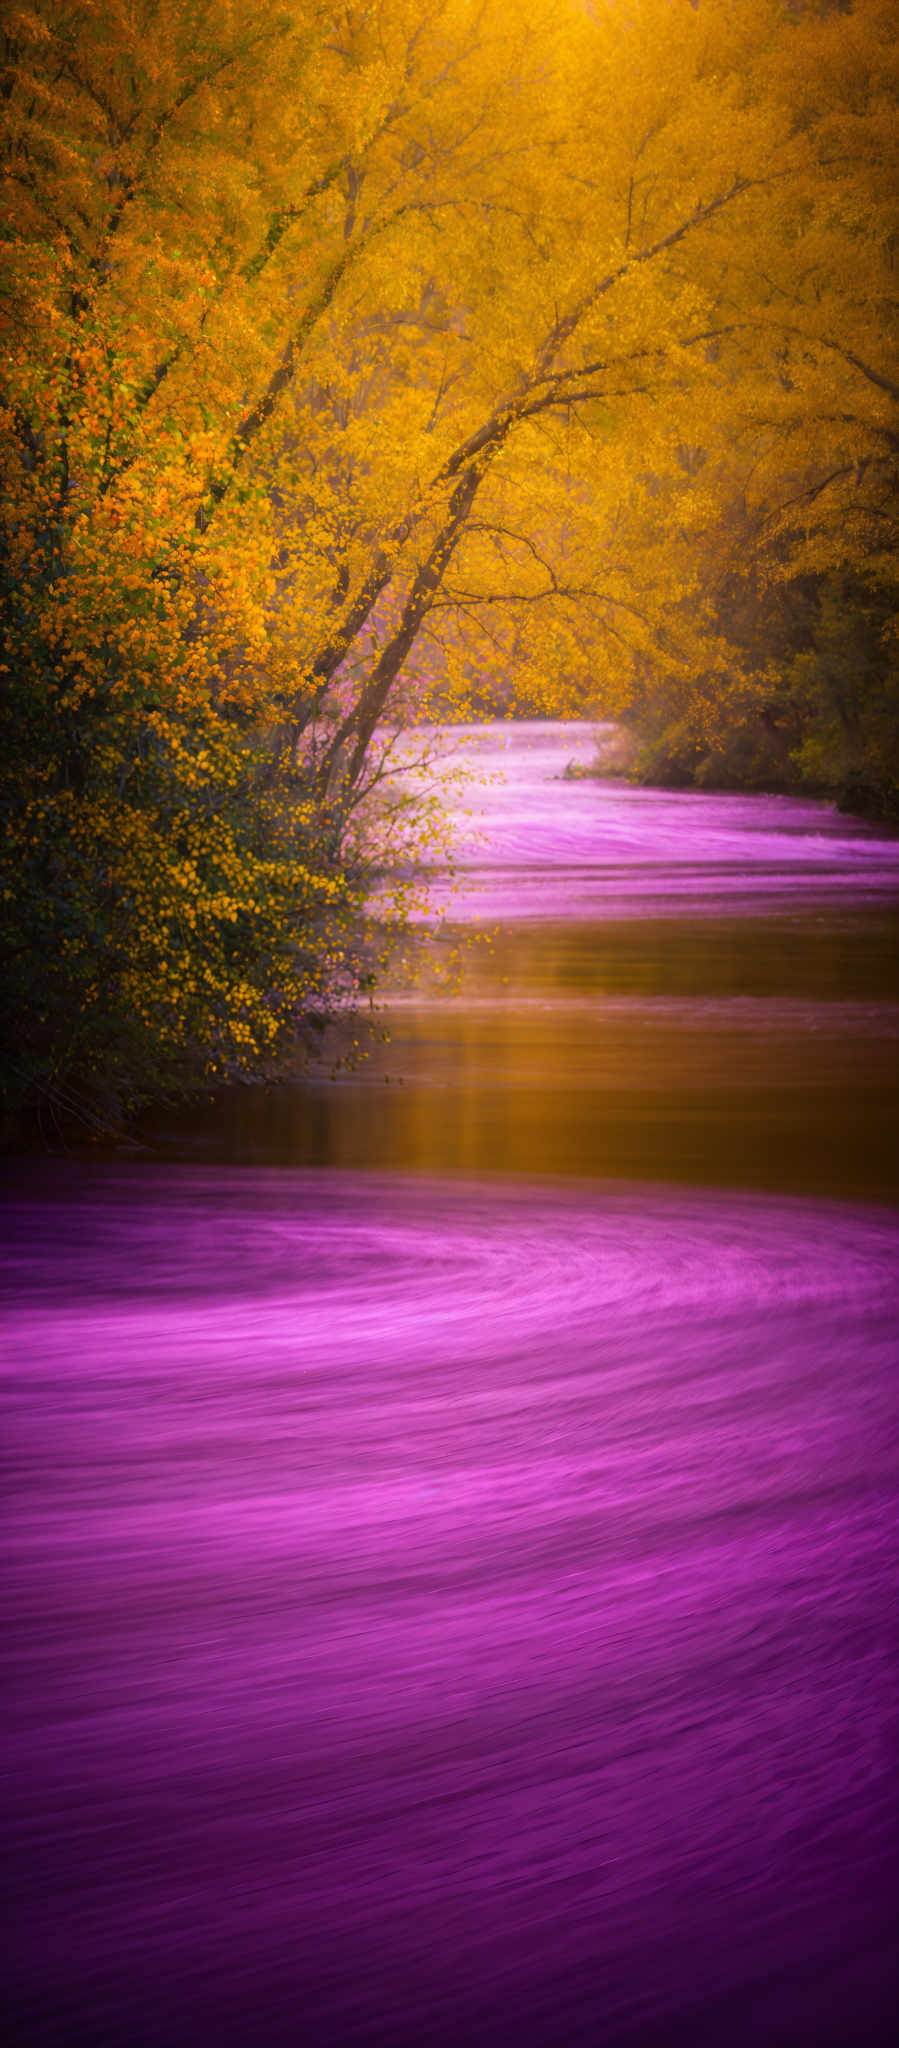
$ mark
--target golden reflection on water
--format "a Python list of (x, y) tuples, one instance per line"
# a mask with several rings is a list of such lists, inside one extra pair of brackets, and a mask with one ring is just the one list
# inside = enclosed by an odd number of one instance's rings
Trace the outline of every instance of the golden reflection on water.
[(179, 1153), (285, 1164), (622, 1178), (895, 1199), (899, 1193), (899, 928), (895, 916), (855, 911), (850, 919), (831, 911), (801, 918), (629, 920), (620, 924), (517, 927), (469, 954), (457, 993), (447, 999), (441, 969), (454, 941), (448, 932), (430, 958), (413, 959), (377, 1018), (362, 1066), (331, 1081), (327, 1067), (288, 1088), (249, 1092), (179, 1125)]

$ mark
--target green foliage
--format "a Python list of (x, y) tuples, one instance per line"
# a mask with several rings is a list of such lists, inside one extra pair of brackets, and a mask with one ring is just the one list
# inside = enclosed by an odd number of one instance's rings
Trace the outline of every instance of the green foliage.
[(876, 816), (899, 818), (899, 642), (895, 588), (882, 584), (868, 584), (855, 573), (845, 572), (825, 579), (816, 593), (809, 648), (795, 654), (784, 679), (802, 734), (794, 757), (801, 780), (820, 783), (834, 790), (842, 806)]
[(675, 787), (807, 792), (834, 796), (843, 808), (886, 819), (899, 817), (899, 662), (895, 587), (883, 582), (870, 583), (853, 570), (807, 575), (761, 590), (748, 580), (737, 601), (732, 586), (728, 595), (730, 687), (716, 696), (711, 716), (709, 699), (660, 690), (645, 698), (631, 719), (636, 745), (632, 772), (639, 781)]

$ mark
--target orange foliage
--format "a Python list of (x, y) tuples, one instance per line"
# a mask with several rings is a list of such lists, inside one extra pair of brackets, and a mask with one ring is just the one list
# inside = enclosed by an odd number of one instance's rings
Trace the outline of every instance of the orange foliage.
[(548, 710), (623, 703), (655, 673), (726, 690), (725, 658), (707, 622), (708, 560), (724, 507), (740, 495), (760, 552), (788, 532), (791, 557), (810, 567), (889, 546), (881, 484), (897, 445), (886, 319), (895, 236), (896, 10), (892, 0), (863, 0), (849, 13), (739, 0), (639, 0), (624, 8), (518, 0), (376, 0), (335, 9), (307, 0), (35, 0), (8, 13), (5, 35), (3, 496), (5, 737), (12, 853), (7, 892), (14, 1048), (29, 1035), (40, 1086), (77, 1072), (139, 1095), (172, 1080), (263, 1067), (285, 1050), (308, 1008), (343, 998), (358, 978), (359, 855), (386, 726), (497, 688)]

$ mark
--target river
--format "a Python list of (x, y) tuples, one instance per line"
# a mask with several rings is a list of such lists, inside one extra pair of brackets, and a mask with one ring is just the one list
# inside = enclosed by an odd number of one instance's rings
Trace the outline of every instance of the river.
[(460, 788), (455, 880), (436, 873), (363, 1065), (156, 1124), (144, 1156), (23, 1162), (3, 1210), (7, 1869), (11, 1876), (10, 2007), (16, 2043), (158, 2048), (255, 2040), (280, 2048), (718, 2044), (878, 2044), (895, 2014), (899, 1273), (899, 841), (811, 802), (642, 791), (563, 775), (594, 750), (588, 727), (520, 725), (457, 732), (458, 763), (487, 778)]

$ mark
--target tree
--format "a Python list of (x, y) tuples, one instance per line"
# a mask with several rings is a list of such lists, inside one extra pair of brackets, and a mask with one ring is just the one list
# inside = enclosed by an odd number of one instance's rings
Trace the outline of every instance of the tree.
[[(717, 628), (705, 562), (737, 490), (755, 550), (770, 575), (847, 558), (887, 560), (893, 536), (895, 459), (888, 313), (895, 205), (895, 8), (796, 21), (772, 9), (662, 6), (570, 18), (554, 56), (556, 89), (527, 122), (540, 172), (536, 203), (503, 208), (501, 246), (482, 233), (446, 303), (464, 289), (466, 361), (458, 351), (426, 495), (402, 508), (359, 583), (341, 630), (309, 662), (323, 690), (352, 650), (361, 679), (319, 765), (323, 786), (351, 791), (423, 631), (438, 632), (442, 667), (467, 634), (493, 636), (532, 607), (541, 622), (530, 629), (535, 663), (583, 671), (586, 640), (593, 679), (617, 706), (630, 688), (696, 678), (700, 693), (726, 699), (733, 662)], [(382, 629), (375, 657), (367, 662), (359, 636), (376, 608)]]
[(883, 322), (893, 200), (878, 158), (895, 131), (895, 6), (866, 0), (851, 12), (787, 11), (761, 0), (639, 0), (587, 7), (517, 0), (373, 0), (336, 9), (308, 0), (196, 0), (189, 6), (42, 3), (12, 14), (5, 52), (8, 364), (5, 394), (4, 599), (13, 1048), (40, 1017), (38, 1079), (53, 1088), (78, 1071), (144, 1093), (167, 1077), (251, 1067), (284, 1051), (303, 1013), (352, 985), (366, 834), (386, 733), (397, 720), (463, 704), (515, 655), (529, 701), (566, 708), (586, 692), (614, 706), (672, 686), (719, 702), (734, 685), (707, 565), (737, 491), (766, 563), (781, 545), (798, 570), (833, 567), (835, 540), (858, 563), (889, 528), (887, 477), (895, 452)]
[[(632, 722), (643, 743), (640, 759), (646, 776), (755, 785), (828, 787), (874, 811), (896, 812), (899, 769), (895, 637), (899, 428), (894, 333), (898, 179), (896, 9), (890, 5), (810, 14), (779, 46), (785, 97), (814, 141), (812, 166), (771, 235), (760, 222), (756, 246), (733, 251), (723, 277), (722, 301), (734, 318), (727, 348), (736, 397), (727, 433), (711, 433), (700, 411), (627, 538), (628, 550), (648, 585), (656, 583), (660, 556), (682, 574), (691, 629), (702, 628), (687, 661), (662, 669), (652, 654), (619, 675), (606, 700)], [(832, 644), (837, 612), (844, 660), (853, 671), (851, 721), (839, 717), (827, 679), (825, 644)]]
[[(87, 1117), (169, 1085), (263, 1068), (291, 1044), (308, 1013), (350, 997), (363, 973), (356, 942), (362, 877), (341, 862), (316, 808), (274, 759), (271, 741), (291, 656), (289, 620), (273, 612), (278, 550), (273, 482), (238, 481), (245, 452), (266, 428), (308, 328), (323, 315), (344, 259), (338, 237), (319, 260), (316, 219), (332, 185), (350, 184), (375, 135), (391, 127), (385, 67), (330, 44), (327, 11), (181, 4), (170, 8), (50, 7), (13, 16), (5, 47), (5, 181), (11, 204), (4, 282), (10, 349), (3, 427), (6, 1042), (11, 1089), (69, 1102), (74, 1084)], [(298, 318), (281, 248), (290, 234), (293, 266), (312, 265), (311, 285)]]

